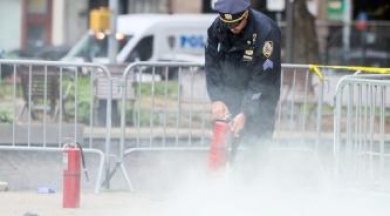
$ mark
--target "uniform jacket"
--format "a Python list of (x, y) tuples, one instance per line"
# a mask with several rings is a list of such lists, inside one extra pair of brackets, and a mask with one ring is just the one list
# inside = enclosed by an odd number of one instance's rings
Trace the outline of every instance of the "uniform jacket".
[(236, 35), (230, 32), (218, 18), (212, 24), (208, 30), (208, 38), (206, 48), (205, 64), (207, 91), (212, 101), (224, 101), (233, 116), (241, 112), (245, 114), (249, 123), (265, 125), (263, 129), (269, 129), (273, 128), (275, 108), (279, 99), (280, 91), (281, 62), (280, 57), (280, 48), (281, 34), (279, 29), (275, 23), (265, 15), (252, 9), (249, 9), (248, 23), (241, 33)]

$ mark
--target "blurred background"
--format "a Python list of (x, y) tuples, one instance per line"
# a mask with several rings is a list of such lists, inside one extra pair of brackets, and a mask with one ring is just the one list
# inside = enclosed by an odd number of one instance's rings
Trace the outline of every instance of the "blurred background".
[[(390, 1), (384, 0), (252, 0), (252, 6), (265, 13), (278, 22), (283, 32), (283, 61), (287, 63), (313, 63), (346, 65), (359, 65), (388, 67), (390, 63)], [(0, 58), (29, 58), (51, 60), (60, 60), (69, 50), (90, 28), (90, 15), (92, 11), (102, 7), (109, 8), (111, 0), (0, 0)], [(213, 0), (117, 0), (117, 14), (152, 13), (163, 13), (167, 14), (188, 13), (197, 14), (212, 13)]]

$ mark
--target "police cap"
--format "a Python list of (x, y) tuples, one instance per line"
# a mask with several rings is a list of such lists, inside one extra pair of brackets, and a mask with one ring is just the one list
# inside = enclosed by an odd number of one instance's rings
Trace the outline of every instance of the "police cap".
[(250, 6), (250, 1), (248, 0), (219, 0), (215, 3), (214, 7), (214, 11), (215, 9), (219, 14), (222, 21), (231, 26), (233, 26), (238, 23), (242, 19), (243, 19), (248, 12), (247, 10)]

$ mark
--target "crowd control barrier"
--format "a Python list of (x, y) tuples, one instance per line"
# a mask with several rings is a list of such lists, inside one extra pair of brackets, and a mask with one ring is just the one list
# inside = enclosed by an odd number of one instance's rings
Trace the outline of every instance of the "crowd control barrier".
[(390, 138), (388, 134), (390, 130), (389, 119), (389, 114), (390, 102), (389, 98), (390, 90), (390, 76), (385, 74), (369, 75), (358, 74), (343, 77), (338, 84), (335, 97), (336, 102), (334, 120), (335, 129), (334, 134), (334, 149), (336, 164), (336, 175), (340, 181), (344, 183), (349, 187), (367, 190), (382, 191), (388, 191), (390, 176), (388, 172), (390, 157), (389, 144)]
[[(53, 152), (62, 153), (64, 143), (71, 142), (77, 142), (82, 143), (85, 153), (98, 155), (99, 160), (97, 164), (98, 169), (92, 178), (96, 179), (94, 190), (97, 194), (100, 190), (103, 175), (105, 159), (110, 154), (111, 118), (102, 123), (97, 122), (97, 117), (96, 80), (101, 77), (111, 81), (111, 75), (106, 66), (95, 64), (46, 61), (14, 60), (5, 60), (0, 60), (2, 79), (0, 83), (0, 89), (2, 101), (0, 108), (1, 121), (0, 128), (0, 151)], [(111, 108), (110, 93), (106, 102), (100, 109), (105, 110), (104, 116), (110, 116)], [(100, 137), (100, 143), (96, 143), (95, 137)], [(97, 166), (94, 164), (89, 164), (90, 168)], [(110, 81), (107, 88), (112, 89)]]
[[(7, 151), (11, 150), (51, 152), (62, 152), (63, 143), (74, 141), (81, 143), (85, 152), (96, 154), (100, 157), (94, 190), (98, 193), (103, 184), (108, 187), (112, 178), (118, 170), (122, 171), (126, 183), (130, 191), (134, 189), (128, 171), (132, 167), (125, 164), (125, 157), (130, 157), (134, 152), (189, 151), (208, 151), (212, 134), (210, 103), (206, 90), (204, 65), (199, 63), (169, 62), (138, 62), (127, 65), (103, 65), (87, 63), (80, 63), (16, 60), (0, 60), (1, 68), (8, 71), (0, 71), (0, 97), (2, 101), (0, 108), (0, 150)], [(329, 147), (333, 150), (334, 164), (328, 164), (338, 176), (365, 186), (386, 188), (388, 160), (387, 136), (388, 108), (387, 94), (389, 69), (359, 67), (283, 64), (282, 69), (280, 100), (275, 110), (275, 126), (273, 141), (275, 149), (293, 151), (307, 151), (313, 154), (320, 170), (323, 164), (317, 156), (318, 152)]]
[[(119, 168), (123, 173), (130, 189), (134, 189), (124, 165), (124, 157), (140, 151), (205, 151), (209, 149), (212, 130), (212, 124), (210, 120), (210, 101), (207, 95), (204, 67), (202, 64), (190, 63), (160, 62), (138, 62), (128, 66), (123, 75), (123, 92), (133, 92), (134, 103), (128, 99), (126, 93), (122, 95), (121, 116), (121, 131), (120, 154), (115, 171)], [(322, 112), (324, 89), (323, 73), (311, 70), (310, 65), (283, 65), (280, 103), (276, 108), (276, 120), (274, 138), (276, 143), (294, 142), (289, 146), (304, 142), (306, 146), (298, 149), (306, 149), (308, 145), (311, 151), (315, 151), (321, 140), (322, 125), (326, 123), (330, 138), (334, 129), (329, 126), (333, 120), (332, 115), (327, 114), (327, 118), (324, 123)]]

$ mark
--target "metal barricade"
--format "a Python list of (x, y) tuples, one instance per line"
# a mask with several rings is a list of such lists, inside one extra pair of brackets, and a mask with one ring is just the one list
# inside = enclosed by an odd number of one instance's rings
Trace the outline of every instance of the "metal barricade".
[(388, 146), (390, 139), (388, 133), (390, 128), (389, 123), (389, 114), (390, 100), (388, 96), (390, 92), (390, 75), (360, 75), (346, 76), (338, 83), (335, 97), (336, 101), (334, 121), (335, 128), (334, 133), (334, 151), (336, 162), (336, 176), (340, 183), (352, 188), (385, 192), (389, 192), (389, 182), (390, 178), (389, 171), (390, 152)]
[[(3, 79), (0, 85), (0, 95), (2, 102), (0, 106), (0, 113), (2, 120), (0, 126), (0, 151), (18, 151), (61, 152), (64, 142), (75, 141), (82, 143), (85, 153), (96, 154), (99, 158), (98, 169), (96, 173), (96, 183), (94, 187), (95, 192), (99, 193), (103, 174), (104, 162), (109, 163), (111, 128), (111, 121), (108, 117), (105, 126), (98, 126), (96, 120), (96, 77), (104, 77), (111, 81), (111, 74), (106, 67), (98, 64), (20, 60), (0, 60), (0, 65), (6, 65), (9, 70), (8, 77)], [(111, 115), (111, 99), (109, 94), (105, 108), (107, 117)], [(111, 90), (111, 82), (108, 85)]]
[[(99, 154), (100, 160), (95, 191), (99, 191), (102, 183), (108, 188), (111, 179), (119, 168), (122, 172), (129, 189), (133, 188), (123, 160), (134, 152), (151, 151), (155, 152), (172, 151), (203, 152), (208, 150), (212, 132), (210, 109), (211, 104), (206, 92), (204, 65), (196, 63), (164, 62), (138, 62), (127, 66), (121, 74), (124, 65), (108, 67), (95, 64), (82, 64), (62, 62), (0, 60), (0, 64), (12, 68), (11, 79), (3, 79), (0, 86), (0, 98), (7, 102), (0, 105), (0, 120), (4, 122), (2, 110), (13, 110), (5, 120), (7, 124), (0, 124), (0, 150), (53, 151), (61, 151), (62, 144), (66, 138), (81, 142), (88, 152)], [(343, 103), (352, 100), (353, 96), (339, 100), (334, 100), (337, 80), (360, 80), (364, 85), (369, 79), (377, 89), (376, 81), (381, 83), (382, 75), (360, 75), (343, 79), (345, 68), (322, 68), (321, 72), (315, 70), (309, 65), (282, 64), (282, 69), (280, 101), (275, 111), (274, 150), (303, 151), (308, 152), (314, 156), (315, 163), (322, 169), (318, 151), (324, 148), (333, 147), (338, 156), (336, 162), (341, 166), (346, 154), (340, 154), (342, 148), (356, 141), (348, 134), (346, 141), (336, 119), (344, 124), (345, 117), (341, 119), (343, 108), (333, 116), (334, 105), (344, 107)], [(120, 127), (113, 128), (111, 115), (116, 112), (120, 119)], [(344, 127), (348, 129), (347, 134), (351, 133), (354, 122), (350, 122)], [(121, 108), (113, 110), (113, 100)], [(105, 166), (105, 181), (101, 182)], [(115, 71), (116, 77), (111, 74), (110, 68)], [(337, 97), (343, 92), (337, 88)], [(110, 163), (115, 160), (114, 170)], [(377, 157), (372, 153), (373, 163)]]
[[(328, 103), (324, 103), (324, 95), (328, 92), (324, 92), (324, 88), (327, 83), (327, 80), (323, 80), (323, 77), (316, 74), (310, 69), (309, 65), (284, 64), (282, 65), (281, 88), (281, 93), (279, 103), (276, 112), (274, 139), (281, 143), (290, 143), (290, 140), (295, 145), (304, 145), (305, 148), (316, 149), (321, 141), (321, 136), (324, 131), (323, 130), (329, 131), (329, 124), (323, 121), (329, 121), (329, 116), (323, 117), (323, 106), (332, 106)], [(325, 75), (328, 71), (324, 71)]]
[[(204, 65), (191, 63), (159, 62), (139, 62), (130, 65), (125, 71), (122, 82), (124, 88), (122, 98), (120, 157), (116, 167), (121, 169), (131, 191), (133, 188), (131, 182), (123, 163), (125, 156), (141, 151), (208, 151), (209, 141), (211, 137), (210, 102), (207, 96), (205, 81)], [(281, 93), (280, 103), (276, 112), (276, 122), (274, 138), (281, 143), (288, 141), (294, 141), (290, 147), (298, 143), (306, 142), (311, 145), (310, 150), (315, 150), (316, 146), (320, 141), (320, 136), (322, 128), (322, 114), (324, 82), (310, 70), (309, 65), (283, 65)], [(127, 107), (128, 102), (126, 94), (131, 87), (135, 95), (135, 104), (131, 108)], [(332, 115), (326, 120), (332, 122)], [(168, 79), (168, 77), (177, 77), (177, 79)], [(296, 148), (300, 150), (307, 150), (307, 148)], [(334, 128), (326, 128), (331, 132)]]
[[(210, 104), (205, 89), (204, 80), (203, 65), (194, 63), (154, 62), (140, 62), (129, 65), (124, 72), (123, 79), (124, 94), (122, 95), (121, 124), (120, 158), (117, 167), (120, 167), (131, 191), (133, 188), (131, 182), (123, 163), (123, 157), (137, 151), (204, 151), (208, 149), (206, 140), (210, 137), (209, 108)], [(129, 110), (128, 105), (128, 88), (132, 88), (135, 95), (135, 103)], [(133, 83), (128, 81), (133, 79)]]

